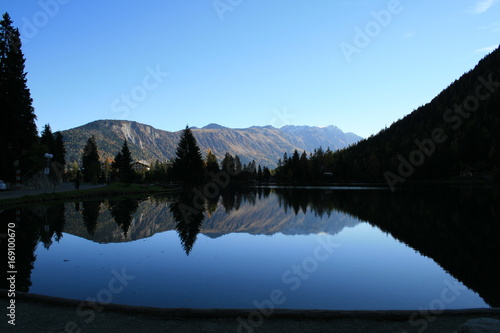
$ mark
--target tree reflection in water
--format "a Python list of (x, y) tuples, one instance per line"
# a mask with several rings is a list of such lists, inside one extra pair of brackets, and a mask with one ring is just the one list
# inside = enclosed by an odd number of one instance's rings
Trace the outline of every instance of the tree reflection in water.
[(201, 226), (205, 217), (205, 207), (207, 203), (206, 200), (196, 197), (192, 191), (184, 194), (176, 201), (169, 206), (171, 212), (176, 223), (176, 229), (181, 241), (182, 246), (187, 256), (190, 253), (197, 238), (198, 233), (201, 231)]
[(100, 214), (101, 202), (103, 201), (97, 200), (90, 201), (84, 201), (81, 206), (82, 214), (83, 221), (89, 234), (94, 235), (96, 229), (97, 223), (98, 218)]
[(122, 229), (125, 240), (127, 237), (128, 231), (132, 222), (133, 215), (136, 211), (138, 207), (138, 201), (133, 199), (125, 199), (121, 200), (109, 200), (109, 209), (117, 225)]

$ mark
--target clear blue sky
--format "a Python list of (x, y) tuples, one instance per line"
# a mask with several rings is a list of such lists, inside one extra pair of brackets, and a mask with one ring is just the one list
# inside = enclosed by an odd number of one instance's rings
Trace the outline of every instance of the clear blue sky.
[(201, 127), (212, 122), (239, 128), (255, 125), (334, 125), (365, 137), (371, 135), (429, 101), (500, 43), (500, 0), (255, 0), (123, 0), (119, 1), (85, 0), (2, 0), (0, 9), (9, 13), (22, 34), (28, 81), (40, 127), (49, 122), (54, 131), (75, 127), (99, 119), (122, 119), (133, 120), (171, 131), (181, 130), (186, 125)]

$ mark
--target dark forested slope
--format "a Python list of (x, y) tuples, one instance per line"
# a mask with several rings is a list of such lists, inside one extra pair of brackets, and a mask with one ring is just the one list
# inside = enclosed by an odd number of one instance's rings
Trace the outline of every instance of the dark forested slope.
[(333, 178), (337, 180), (354, 181), (385, 181), (392, 187), (410, 180), (420, 180), (443, 179), (454, 175), (473, 174), (498, 177), (500, 165), (500, 49), (497, 49), (480, 61), (475, 68), (460, 77), (431, 101), (377, 134), (354, 145), (333, 154), (332, 162)]

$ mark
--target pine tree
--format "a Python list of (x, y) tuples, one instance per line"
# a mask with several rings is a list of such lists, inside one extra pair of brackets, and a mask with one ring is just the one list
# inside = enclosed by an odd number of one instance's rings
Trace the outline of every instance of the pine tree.
[(264, 167), (263, 172), (263, 181), (268, 182), (271, 176), (271, 175), (270, 171), (268, 167)]
[(261, 166), (259, 163), (257, 173), (257, 181), (261, 182), (263, 179), (263, 175)]
[(119, 178), (120, 166), (121, 168), (122, 163), (122, 159), (123, 159), (121, 151), (120, 151), (115, 157), (113, 162), (112, 162), (113, 178), (114, 179)]
[(204, 169), (202, 155), (192, 132), (187, 125), (182, 133), (176, 152), (176, 157), (173, 164), (173, 173), (176, 178), (186, 184), (194, 184), (199, 183), (203, 180)]
[(53, 153), (54, 157), (53, 160), (56, 162), (60, 163), (61, 165), (65, 165), (66, 163), (65, 158), (66, 160), (66, 150), (65, 148), (63, 135), (59, 132), (56, 132), (54, 136), (55, 137), (54, 142), (55, 140), (55, 144)]
[(242, 170), (242, 166), (241, 161), (238, 155), (235, 155), (234, 160), (234, 167), (235, 173), (236, 175), (240, 174)]
[(291, 166), (290, 166), (292, 171), (293, 177), (296, 179), (301, 177), (300, 170), (300, 156), (297, 150), (295, 149), (291, 158)]
[(113, 168), (119, 177), (120, 181), (127, 182), (132, 182), (134, 178), (134, 172), (132, 169), (131, 165), (133, 161), (131, 155), (127, 142), (125, 139), (120, 152), (116, 155), (115, 160), (113, 163)]
[(308, 166), (309, 162), (308, 160), (306, 151), (303, 151), (303, 152), (300, 157), (299, 164), (299, 172), (300, 178), (305, 179), (307, 179), (309, 175), (308, 172)]
[(257, 169), (255, 160), (253, 160), (249, 163), (248, 168), (248, 170), (250, 174), (251, 174), (254, 178), (257, 173)]
[(99, 155), (97, 146), (94, 135), (88, 139), (86, 144), (84, 148), (82, 159), (82, 164), (84, 181), (90, 182), (92, 183), (96, 183), (100, 176), (101, 172), (101, 168), (99, 160)]
[(60, 182), (64, 179), (65, 167), (65, 154), (66, 152), (63, 140), (63, 135), (59, 132), (53, 134), (50, 125), (46, 124), (41, 134), (40, 140), (41, 148), (45, 153), (49, 153), (53, 155), (51, 166), (51, 172), (52, 176)]
[(236, 174), (235, 169), (235, 164), (234, 157), (228, 152), (227, 151), (221, 163), (221, 170), (222, 170), (228, 173), (232, 176)]
[(50, 153), (54, 153), (55, 143), (55, 139), (50, 126), (49, 124), (46, 124), (41, 134), (40, 141), (42, 145), (46, 146), (46, 152)]
[(220, 170), (216, 157), (211, 150), (212, 149), (208, 149), (205, 162), (207, 171), (208, 173), (213, 172), (211, 173), (217, 174)]
[(14, 180), (14, 174), (13, 163), (17, 160), (21, 161), (20, 167), (26, 171), (32, 167), (28, 164), (29, 160), (26, 156), (28, 151), (38, 140), (38, 131), (35, 123), (36, 117), (27, 83), (25, 68), (25, 61), (24, 56), (21, 50), (21, 42), (19, 30), (13, 27), (9, 14), (5, 12), (0, 23), (0, 174), (5, 175), (6, 180)]

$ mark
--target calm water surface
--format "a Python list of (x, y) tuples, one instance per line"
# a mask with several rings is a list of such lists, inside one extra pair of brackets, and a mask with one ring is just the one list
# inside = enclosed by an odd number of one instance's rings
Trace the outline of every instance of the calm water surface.
[[(381, 190), (296, 189), (260, 189), (231, 192), (193, 207), (193, 196), (189, 195), (120, 200), (77, 202), (22, 210), (17, 236), (18, 288), (33, 293), (83, 300), (91, 298), (104, 302), (161, 307), (218, 308), (253, 308), (277, 294), (276, 307), (294, 309), (414, 309), (444, 306), (448, 309), (499, 306), (499, 247), (496, 236), (500, 230), (498, 193), (490, 190), (448, 189), (391, 192)], [(1, 221), (15, 220), (16, 211), (0, 212)]]

